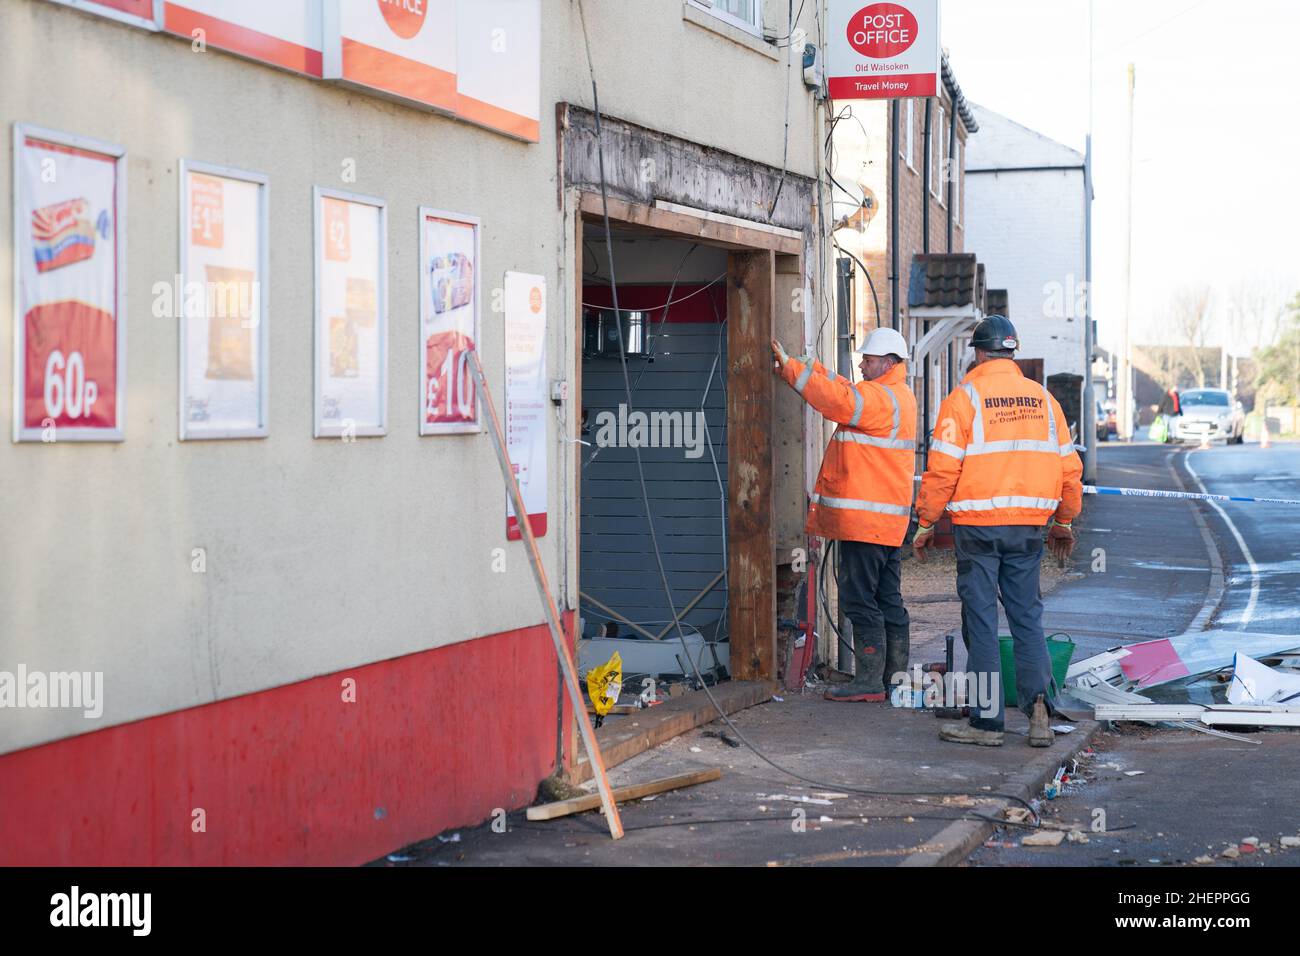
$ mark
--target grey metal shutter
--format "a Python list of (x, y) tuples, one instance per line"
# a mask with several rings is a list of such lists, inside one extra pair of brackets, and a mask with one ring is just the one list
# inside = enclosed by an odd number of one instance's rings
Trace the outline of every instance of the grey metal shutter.
[[(654, 362), (640, 358), (628, 359), (628, 375), (634, 387), (630, 411), (682, 412), (684, 419), (702, 410), (707, 428), (698, 458), (687, 458), (688, 448), (640, 448), (650, 505), (675, 607), (680, 611), (725, 567), (725, 491), (727, 486), (725, 373), (726, 367), (726, 325), (669, 323), (654, 337)], [(620, 405), (628, 402), (618, 357), (584, 360), (581, 396), (588, 423), (581, 478), (580, 589), (655, 633), (672, 618), (655, 561), (632, 447), (596, 447), (601, 412), (612, 412), (616, 421)], [(725, 577), (684, 619), (710, 640), (726, 637), (726, 581)], [(605, 617), (598, 610), (583, 606), (588, 629)]]

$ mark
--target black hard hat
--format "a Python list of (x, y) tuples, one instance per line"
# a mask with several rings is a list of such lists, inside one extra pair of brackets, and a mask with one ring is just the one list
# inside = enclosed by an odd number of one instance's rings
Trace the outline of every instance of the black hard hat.
[(1015, 350), (1019, 348), (1019, 340), (1015, 327), (1006, 316), (998, 315), (988, 315), (975, 327), (970, 344), (974, 348), (986, 351), (996, 351)]

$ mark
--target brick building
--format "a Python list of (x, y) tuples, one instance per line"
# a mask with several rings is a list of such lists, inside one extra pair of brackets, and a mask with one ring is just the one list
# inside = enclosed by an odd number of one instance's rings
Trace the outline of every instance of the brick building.
[[(914, 352), (909, 368), (925, 430), (942, 397), (960, 380), (959, 360), (961, 336), (984, 311), (984, 272), (967, 250), (965, 166), (968, 137), (980, 128), (945, 54), (939, 96), (834, 105), (830, 164), (838, 316), (855, 343), (877, 326), (898, 327), (915, 347), (939, 324), (946, 326), (942, 334), (926, 342), (927, 362)], [(911, 288), (916, 276), (928, 276), (925, 292)], [(913, 314), (912, 302), (933, 308), (924, 317)]]

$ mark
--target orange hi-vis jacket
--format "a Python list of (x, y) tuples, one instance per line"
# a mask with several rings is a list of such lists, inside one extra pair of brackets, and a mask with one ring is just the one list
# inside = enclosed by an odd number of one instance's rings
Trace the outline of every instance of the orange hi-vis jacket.
[(991, 359), (975, 367), (942, 403), (931, 442), (928, 464), (917, 500), (917, 516), (923, 524), (932, 525), (947, 508), (955, 525), (1045, 525), (1050, 518), (1069, 522), (1082, 508), (1082, 465), (1070, 435), (1068, 424), (1060, 405), (1041, 384), (1026, 378), (1011, 359)]
[(806, 529), (808, 533), (838, 540), (850, 540), (893, 546), (902, 545), (909, 524), (915, 471), (916, 403), (912, 392), (905, 384), (905, 368), (901, 362), (877, 380), (855, 384), (826, 370), (818, 361), (790, 358), (783, 367), (782, 376), (816, 411), (839, 424), (826, 451), (811, 501)]

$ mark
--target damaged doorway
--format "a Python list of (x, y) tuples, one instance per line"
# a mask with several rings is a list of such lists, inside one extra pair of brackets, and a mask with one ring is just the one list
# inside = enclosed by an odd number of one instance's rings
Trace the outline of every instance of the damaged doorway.
[[(717, 493), (718, 481), (711, 469), (716, 456), (721, 474), (724, 461), (725, 516), (709, 529), (726, 564), (705, 572), (689, 572), (683, 560), (681, 573), (706, 574), (699, 588), (670, 584), (680, 612), (693, 596), (707, 590), (699, 605), (701, 614), (685, 619), (700, 629), (702, 638), (724, 637), (729, 647), (724, 669), (737, 682), (771, 681), (776, 675), (776, 593), (774, 487), (774, 380), (769, 343), (773, 333), (778, 277), (788, 285), (797, 285), (803, 246), (803, 235), (772, 227), (753, 227), (741, 220), (716, 221), (711, 214), (681, 206), (666, 208), (611, 197), (608, 202), (610, 226), (618, 236), (614, 251), (621, 306), (624, 310), (624, 287), (669, 285), (692, 242), (700, 247), (685, 262), (700, 256), (699, 272), (681, 272), (699, 288), (723, 272), (719, 267), (725, 257), (724, 293), (702, 291), (692, 298), (700, 321), (683, 324), (713, 326), (721, 379), (705, 400), (704, 411), (713, 452), (706, 450), (695, 462), (707, 460), (712, 485), (711, 497)], [(579, 353), (584, 337), (583, 296), (591, 285), (591, 305), (603, 305), (601, 286), (609, 283), (597, 254), (605, 239), (602, 196), (589, 191), (574, 189), (574, 274), (594, 278), (577, 285), (575, 320)], [(585, 477), (580, 471), (578, 485), (580, 551), (579, 558), (579, 591), (600, 572), (603, 550), (597, 550), (587, 526)], [(584, 373), (604, 370), (578, 355), (575, 397), (580, 407), (586, 407)], [(708, 403), (715, 391), (726, 409), (715, 434)], [(581, 599), (580, 615), (590, 607), (609, 617), (612, 610), (627, 621), (632, 618), (601, 600), (602, 607)], [(653, 237), (677, 241), (656, 256), (647, 242), (638, 249), (637, 243)], [(640, 328), (653, 334), (662, 314), (641, 319)], [(725, 568), (724, 591), (703, 586)], [(595, 438), (597, 409), (588, 409), (586, 426)], [(638, 345), (635, 325), (629, 317), (625, 342)], [(657, 496), (671, 495), (672, 479), (661, 479)], [(677, 399), (683, 410), (698, 407), (699, 397)], [(670, 307), (666, 331), (673, 332), (673, 312), (687, 303), (678, 301)], [(661, 308), (668, 298), (666, 289), (648, 304)], [(595, 448), (579, 447), (578, 467)], [(626, 264), (619, 248), (639, 250)], [(717, 610), (712, 628), (698, 627), (710, 623), (704, 612)], [(643, 507), (635, 520), (648, 531)], [(596, 616), (591, 615), (586, 633), (595, 633)], [(641, 372), (636, 360), (629, 363), (629, 375)], [(622, 375), (616, 356), (608, 369)], [(654, 638), (663, 626), (654, 630), (635, 623)], [(675, 301), (691, 290), (673, 291)], [(703, 349), (708, 329), (695, 345)], [(646, 552), (656, 575), (652, 549)], [(652, 373), (647, 371), (640, 387), (644, 388)], [(629, 479), (640, 485), (634, 469)], [(711, 649), (705, 663), (713, 665)], [(671, 615), (659, 615), (667, 624)]]
[[(603, 221), (582, 223), (581, 358), (582, 439), (580, 493), (580, 613), (583, 667), (600, 665), (617, 649), (629, 687), (639, 687), (643, 678), (693, 683), (695, 670), (686, 659), (674, 623), (674, 608), (697, 670), (710, 684), (730, 676), (728, 557), (727, 300), (728, 252), (716, 246), (618, 225), (611, 230), (619, 310), (616, 314)], [(670, 608), (653, 546), (656, 540), (672, 600)], [(644, 496), (637, 464), (638, 451), (645, 480)]]

